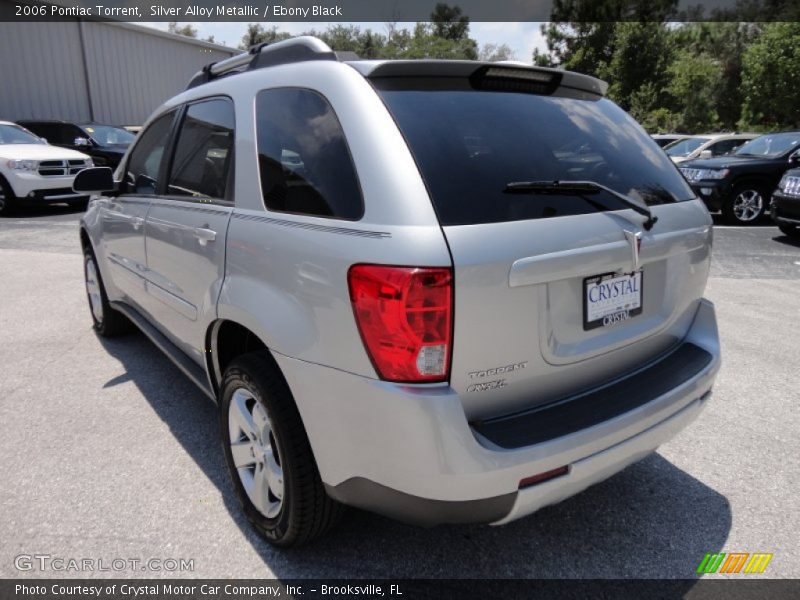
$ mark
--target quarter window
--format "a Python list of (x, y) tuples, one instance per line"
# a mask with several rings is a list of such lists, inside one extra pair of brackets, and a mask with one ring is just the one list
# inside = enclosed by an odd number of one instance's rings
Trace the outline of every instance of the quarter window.
[(142, 132), (129, 158), (125, 178), (125, 192), (140, 195), (155, 195), (157, 187), (159, 172), (163, 155), (168, 139), (173, 120), (174, 113), (170, 112), (154, 121), (146, 130)]
[(167, 191), (168, 195), (188, 196), (197, 198), (226, 199), (228, 176), (232, 162), (234, 138), (234, 108), (229, 100), (220, 98), (196, 103), (189, 106), (183, 121), (175, 149)]
[(256, 104), (258, 158), (263, 199), (269, 210), (350, 220), (359, 220), (363, 214), (363, 199), (355, 170), (342, 128), (329, 102), (317, 92), (304, 89), (283, 89), (263, 90), (258, 94)]

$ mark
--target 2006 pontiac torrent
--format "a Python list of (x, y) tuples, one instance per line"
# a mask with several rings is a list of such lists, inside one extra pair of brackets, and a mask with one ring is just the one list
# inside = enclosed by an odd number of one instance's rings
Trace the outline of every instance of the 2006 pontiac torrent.
[(607, 85), (589, 76), (516, 64), (463, 61), (368, 61), (335, 53), (317, 39), (303, 37), (260, 48), (202, 69), (187, 89), (156, 110), (114, 174), (105, 167), (80, 172), (74, 189), (95, 195), (81, 224), (86, 286), (95, 331), (112, 336), (135, 324), (219, 405), (222, 443), (237, 494), (251, 523), (276, 545), (305, 543), (328, 530), (347, 504), (415, 523), (507, 523), (574, 494), (643, 458), (694, 419), (706, 404), (721, 360), (714, 309), (702, 296), (709, 271), (712, 236), (710, 215), (672, 163), (633, 119), (603, 95)]

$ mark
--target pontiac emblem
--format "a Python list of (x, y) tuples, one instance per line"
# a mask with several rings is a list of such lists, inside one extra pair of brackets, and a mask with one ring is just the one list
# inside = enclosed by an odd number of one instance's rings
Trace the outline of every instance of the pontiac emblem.
[(632, 232), (634, 231), (624, 230), (625, 236), (631, 247), (632, 257), (633, 271), (637, 271), (640, 267), (640, 251), (642, 240), (642, 232), (640, 231)]

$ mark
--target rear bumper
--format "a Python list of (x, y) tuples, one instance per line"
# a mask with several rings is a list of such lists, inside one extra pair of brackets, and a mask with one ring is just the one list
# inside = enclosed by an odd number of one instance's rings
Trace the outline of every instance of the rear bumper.
[[(323, 480), (331, 495), (343, 502), (403, 520), (428, 525), (449, 522), (476, 522), (505, 523), (568, 497), (608, 477), (650, 453), (694, 419), (706, 403), (721, 360), (713, 304), (702, 300), (686, 340), (711, 356), (701, 369), (645, 402), (600, 422), (543, 441), (511, 448), (500, 446), (467, 422), (459, 397), (447, 385), (405, 386), (378, 381), (276, 355), (297, 400)], [(519, 490), (522, 479), (567, 465), (569, 472), (551, 480)]]

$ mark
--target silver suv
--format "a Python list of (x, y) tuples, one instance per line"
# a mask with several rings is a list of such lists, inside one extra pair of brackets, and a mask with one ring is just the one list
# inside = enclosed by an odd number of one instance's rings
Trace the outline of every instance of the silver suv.
[(602, 95), (607, 85), (588, 76), (521, 65), (459, 61), (361, 61), (335, 53), (315, 38), (295, 38), (214, 64), (196, 75), (188, 89), (157, 109), (115, 172), (95, 167), (79, 174), (74, 189), (96, 195), (80, 225), (93, 327), (103, 336), (121, 333), (132, 321), (219, 406), (223, 448), (247, 518), (274, 544), (302, 543), (327, 531), (347, 504), (423, 525), (472, 522), (503, 524), (573, 495), (651, 453), (695, 418), (707, 402), (721, 360), (714, 309), (702, 296), (710, 268), (711, 218), (669, 159), (631, 117)]

